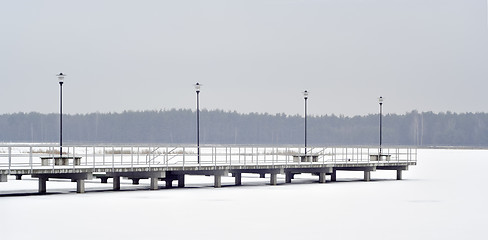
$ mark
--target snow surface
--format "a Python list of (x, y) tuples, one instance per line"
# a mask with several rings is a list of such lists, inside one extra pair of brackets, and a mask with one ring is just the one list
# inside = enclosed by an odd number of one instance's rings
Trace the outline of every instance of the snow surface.
[(101, 184), (99, 180), (86, 181), (87, 194), (75, 194), (76, 184), (66, 180), (50, 180), (47, 184), (48, 195), (37, 195), (37, 180), (24, 175), (24, 180), (18, 182), (10, 175), (8, 183), (0, 183), (0, 235), (2, 239), (163, 239), (171, 238), (188, 239), (487, 239), (486, 226), (488, 219), (488, 194), (486, 186), (488, 179), (488, 150), (418, 150), (418, 165), (403, 173), (404, 180), (396, 182), (396, 171), (376, 171), (371, 174), (372, 182), (362, 182), (363, 172), (338, 172), (336, 183), (318, 184), (318, 177), (307, 174), (298, 175), (292, 184), (284, 184), (284, 176), (279, 176), (278, 186), (269, 186), (269, 178), (260, 179), (258, 175), (243, 175), (243, 186), (233, 186), (234, 178), (225, 176), (222, 180), (223, 188), (213, 189), (213, 177), (187, 176), (185, 189), (164, 189), (164, 183), (160, 182), (161, 190), (149, 191), (149, 180), (141, 180), (141, 185), (135, 186), (128, 179), (122, 182), (122, 191), (116, 192), (111, 191), (112, 184)]

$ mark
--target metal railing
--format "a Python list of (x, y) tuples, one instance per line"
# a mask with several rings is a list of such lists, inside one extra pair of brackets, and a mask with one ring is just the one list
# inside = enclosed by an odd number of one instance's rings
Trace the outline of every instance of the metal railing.
[[(63, 146), (63, 157), (82, 157), (78, 165), (72, 164), (74, 160), (68, 165), (54, 165), (54, 158), (59, 155), (58, 145), (43, 144), (39, 145), (9, 145), (0, 145), (0, 170), (22, 169), (89, 168), (123, 168), (146, 167), (167, 167), (224, 166), (240, 165), (244, 166), (253, 165), (307, 165), (334, 163), (359, 163), (382, 162), (400, 162), (405, 163), (417, 161), (417, 149), (410, 147), (383, 147), (380, 156), (378, 147), (308, 147), (306, 156), (303, 147), (235, 146), (200, 146), (200, 159), (198, 163), (197, 146), (99, 146), (89, 146), (85, 145), (71, 146)], [(53, 158), (46, 163), (41, 162), (41, 157)]]

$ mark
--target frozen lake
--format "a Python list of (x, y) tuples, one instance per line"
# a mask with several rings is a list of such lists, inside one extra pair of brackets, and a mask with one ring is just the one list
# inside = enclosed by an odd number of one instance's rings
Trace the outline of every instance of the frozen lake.
[(24, 176), (25, 180), (17, 181), (10, 175), (8, 183), (0, 183), (0, 227), (2, 239), (157, 239), (171, 238), (190, 239), (324, 239), (478, 239), (487, 238), (484, 227), (488, 219), (488, 192), (486, 188), (488, 160), (488, 150), (419, 150), (417, 165), (404, 172), (402, 181), (396, 181), (396, 171), (376, 171), (371, 174), (372, 182), (362, 182), (363, 172), (337, 172), (337, 182), (318, 185), (318, 177), (305, 174), (296, 176), (291, 184), (284, 184), (284, 175), (279, 176), (278, 186), (269, 186), (269, 179), (260, 179), (258, 175), (243, 175), (242, 186), (236, 187), (232, 177), (222, 177), (222, 189), (213, 189), (213, 177), (187, 176), (185, 189), (163, 189), (149, 192), (149, 180), (141, 180), (141, 185), (135, 186), (128, 180), (124, 180), (121, 192), (113, 192), (111, 184), (100, 184), (99, 180), (86, 181), (87, 194), (75, 194), (76, 184), (69, 181), (54, 179), (48, 182), (48, 195), (37, 195), (37, 180)]

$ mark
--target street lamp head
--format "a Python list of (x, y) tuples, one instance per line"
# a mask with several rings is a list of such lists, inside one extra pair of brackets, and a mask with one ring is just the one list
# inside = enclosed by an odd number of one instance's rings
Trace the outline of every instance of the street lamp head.
[(200, 91), (201, 86), (198, 82), (194, 85), (195, 87), (195, 89), (198, 94)]
[(308, 99), (309, 92), (306, 90), (303, 92), (304, 99)]
[(62, 73), (58, 73), (60, 74), (56, 75), (58, 78), (60, 84), (62, 84), (64, 82), (64, 78), (66, 75)]
[(378, 99), (380, 105), (384, 104), (383, 103), (383, 98), (381, 95)]

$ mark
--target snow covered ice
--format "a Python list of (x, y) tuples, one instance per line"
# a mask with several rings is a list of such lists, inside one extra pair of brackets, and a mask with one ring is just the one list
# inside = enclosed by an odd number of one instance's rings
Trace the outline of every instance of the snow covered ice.
[(223, 177), (221, 189), (213, 188), (213, 177), (197, 176), (187, 176), (185, 188), (164, 189), (164, 184), (158, 191), (149, 191), (149, 180), (141, 180), (140, 185), (132, 185), (130, 180), (122, 180), (122, 191), (114, 192), (111, 184), (102, 184), (97, 179), (86, 181), (86, 194), (76, 194), (76, 183), (55, 179), (48, 181), (48, 195), (37, 195), (37, 180), (25, 175), (22, 181), (16, 181), (14, 176), (9, 176), (9, 183), (0, 183), (0, 227), (2, 239), (159, 239), (168, 238), (191, 239), (409, 239), (484, 239), (487, 235), (484, 228), (488, 219), (488, 193), (486, 189), (488, 160), (488, 150), (433, 150), (419, 149), (417, 165), (403, 172), (403, 180), (397, 181), (395, 171), (376, 171), (371, 174), (372, 182), (363, 182), (363, 172), (337, 172), (337, 182), (318, 183), (318, 177), (307, 174), (297, 175), (291, 184), (285, 184), (284, 175), (279, 175), (278, 186), (269, 186), (269, 177), (263, 180), (257, 175), (243, 175), (242, 186), (235, 186), (233, 177)]

